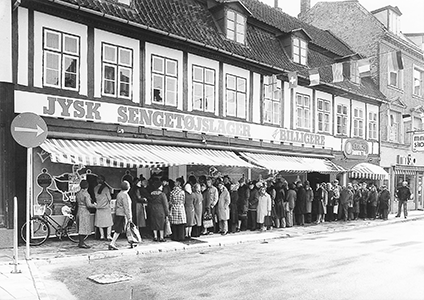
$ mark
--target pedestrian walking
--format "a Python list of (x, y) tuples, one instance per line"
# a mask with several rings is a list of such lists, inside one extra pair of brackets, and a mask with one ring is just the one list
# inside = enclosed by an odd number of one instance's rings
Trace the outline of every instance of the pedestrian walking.
[(407, 202), (411, 197), (411, 192), (408, 186), (408, 182), (407, 181), (403, 181), (402, 185), (403, 186), (396, 190), (396, 196), (398, 200), (398, 211), (396, 217), (400, 217), (401, 215), (402, 208), (403, 206), (404, 214), (404, 218), (407, 218), (408, 214), (407, 207)]
[(90, 213), (89, 208), (96, 208), (96, 204), (92, 203), (91, 197), (89, 193), (88, 194), (88, 189), (89, 185), (87, 180), (82, 180), (80, 183), (80, 190), (76, 194), (76, 200), (78, 208), (76, 219), (78, 229), (79, 239), (78, 247), (87, 249), (90, 248), (84, 241), (87, 235), (91, 234)]
[[(125, 232), (127, 223), (132, 221), (131, 199), (128, 193), (130, 189), (130, 183), (125, 180), (121, 184), (121, 190), (117, 196), (115, 208), (115, 214), (113, 228), (112, 228), (114, 232), (111, 243), (109, 245), (109, 250), (118, 250), (117, 245), (116, 247), (116, 242), (118, 238), (121, 233)], [(134, 246), (130, 242), (130, 247)]]
[[(99, 230), (100, 236), (100, 240), (111, 240), (111, 228), (113, 224), (112, 214), (111, 209), (110, 203), (112, 198), (111, 195), (111, 188), (107, 184), (103, 175), (99, 175), (97, 179), (97, 184), (94, 188), (94, 193), (96, 200), (97, 205), (96, 209), (95, 218), (95, 225)], [(106, 232), (106, 238), (105, 235), (105, 230)]]

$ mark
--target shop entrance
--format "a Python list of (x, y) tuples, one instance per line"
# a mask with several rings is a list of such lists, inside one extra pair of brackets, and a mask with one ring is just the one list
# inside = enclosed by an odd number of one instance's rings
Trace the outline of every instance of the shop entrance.
[(320, 184), (324, 182), (326, 183), (330, 182), (330, 175), (328, 174), (322, 174), (317, 172), (307, 173), (307, 179), (310, 183), (311, 188), (314, 190), (316, 189), (316, 184)]

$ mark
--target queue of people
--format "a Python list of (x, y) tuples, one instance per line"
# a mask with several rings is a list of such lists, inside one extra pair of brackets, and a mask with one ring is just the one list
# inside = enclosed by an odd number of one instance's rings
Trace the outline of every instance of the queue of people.
[[(76, 195), (79, 207), (77, 218), (80, 224), (81, 237), (87, 232), (87, 207), (96, 207), (95, 226), (99, 228), (101, 240), (110, 240), (109, 250), (117, 250), (116, 241), (120, 234), (124, 232), (127, 222), (135, 223), (146, 236), (152, 234), (153, 241), (164, 242), (166, 237), (166, 226), (170, 225), (171, 233), (170, 238), (175, 241), (181, 241), (204, 235), (219, 233), (223, 235), (248, 230), (258, 230), (263, 231), (275, 228), (284, 228), (314, 223), (368, 219), (373, 220), (377, 218), (387, 221), (390, 203), (390, 192), (384, 184), (378, 189), (374, 184), (360, 183), (349, 183), (342, 187), (336, 179), (331, 183), (321, 182), (312, 187), (308, 181), (288, 183), (285, 179), (281, 178), (259, 181), (248, 181), (243, 177), (233, 183), (228, 176), (218, 178), (202, 176), (197, 178), (191, 174), (186, 183), (182, 177), (173, 180), (153, 178), (149, 180), (142, 177), (136, 178), (131, 184), (127, 181), (121, 182), (121, 190), (116, 200), (114, 221), (110, 212), (111, 188), (106, 184), (104, 176), (99, 176), (98, 185), (94, 188), (95, 204), (91, 204), (86, 181), (81, 181), (81, 191)], [(397, 190), (395, 194), (399, 201), (398, 217), (404, 207), (404, 217), (407, 217), (406, 201), (410, 198), (411, 194), (405, 181), (402, 187)], [(89, 248), (82, 238), (78, 247)]]

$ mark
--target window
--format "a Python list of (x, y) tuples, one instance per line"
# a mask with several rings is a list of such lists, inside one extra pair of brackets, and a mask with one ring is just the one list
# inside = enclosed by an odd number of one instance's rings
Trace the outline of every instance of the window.
[(377, 113), (371, 112), (369, 112), (368, 121), (368, 127), (369, 131), (368, 138), (369, 139), (377, 140)]
[(215, 70), (199, 66), (193, 65), (193, 109), (208, 112), (215, 112)]
[(228, 39), (236, 41), (236, 42), (244, 44), (245, 40), (246, 22), (246, 17), (243, 15), (232, 10), (227, 10), (226, 27), (226, 36)]
[(403, 85), (403, 70), (398, 70), (393, 66), (392, 57), (390, 54), (388, 57), (388, 83), (389, 85), (397, 88), (402, 89)]
[(350, 68), (350, 79), (353, 83), (360, 84), (360, 79), (358, 65), (358, 61), (354, 60), (356, 61), (351, 61)]
[(102, 94), (106, 96), (131, 99), (132, 74), (133, 72), (133, 55), (132, 51), (133, 50), (113, 45), (104, 43), (102, 45)]
[(178, 67), (178, 62), (175, 60), (157, 56), (153, 55), (152, 58), (152, 78), (153, 96), (152, 102), (156, 104), (160, 104), (173, 106), (177, 106), (177, 93), (178, 75), (177, 71)]
[(303, 65), (307, 65), (307, 43), (303, 40), (299, 38), (295, 37), (294, 36), (292, 40), (293, 50), (293, 60), (295, 63), (299, 63)]
[(247, 109), (246, 105), (247, 95), (246, 79), (238, 76), (226, 74), (226, 115), (241, 118), (246, 118), (247, 112), (246, 114)]
[(362, 138), (363, 136), (364, 119), (363, 116), (363, 110), (358, 108), (354, 108), (353, 113), (353, 136)]
[(342, 135), (347, 135), (347, 127), (348, 113), (348, 109), (346, 105), (339, 104), (338, 106), (337, 104), (337, 134)]
[(389, 123), (389, 136), (388, 140), (391, 142), (395, 142), (399, 143), (400, 141), (400, 130), (401, 114), (397, 112), (390, 112)]
[(296, 126), (297, 128), (306, 129), (310, 129), (311, 125), (310, 98), (308, 95), (298, 94), (296, 94)]
[(413, 73), (413, 94), (417, 96), (422, 96), (423, 94), (423, 82), (424, 72), (419, 70), (419, 69), (414, 68)]
[(263, 108), (264, 115), (263, 119), (265, 123), (269, 123), (277, 125), (281, 123), (281, 97), (282, 85), (281, 80), (278, 80), (276, 76), (265, 76), (264, 79), (264, 102), (263, 100), (264, 110)]
[(43, 70), (43, 82), (45, 86), (77, 91), (79, 87), (78, 85), (79, 81), (80, 39), (79, 37), (61, 32), (48, 29), (44, 29), (43, 58), (44, 63)]
[(318, 98), (317, 102), (318, 122), (318, 131), (320, 132), (324, 132), (329, 133), (330, 131), (330, 101)]

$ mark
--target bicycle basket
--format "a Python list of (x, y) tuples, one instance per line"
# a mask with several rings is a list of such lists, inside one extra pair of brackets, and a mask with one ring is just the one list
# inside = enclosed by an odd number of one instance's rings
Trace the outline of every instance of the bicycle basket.
[(46, 209), (46, 205), (42, 205), (36, 204), (34, 205), (33, 206), (34, 214), (35, 216), (39, 216), (44, 215)]

